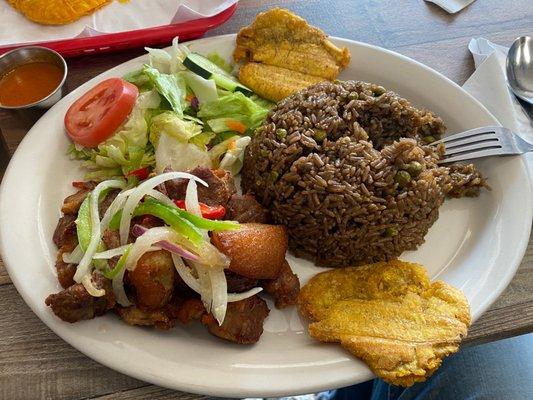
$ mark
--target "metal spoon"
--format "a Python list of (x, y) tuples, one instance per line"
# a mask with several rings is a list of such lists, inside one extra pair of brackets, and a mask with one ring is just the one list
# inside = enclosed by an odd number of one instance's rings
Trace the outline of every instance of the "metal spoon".
[(506, 72), (509, 85), (514, 94), (519, 98), (533, 106), (533, 38), (528, 36), (524, 36), (516, 39), (513, 43), (509, 50), (506, 61)]

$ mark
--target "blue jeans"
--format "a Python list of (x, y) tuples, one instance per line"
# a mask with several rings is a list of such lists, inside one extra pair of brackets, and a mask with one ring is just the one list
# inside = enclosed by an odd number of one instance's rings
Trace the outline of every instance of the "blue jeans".
[(463, 349), (456, 354), (445, 359), (441, 367), (427, 382), (418, 384), (406, 389), (390, 385), (378, 379), (361, 384), (340, 389), (336, 393), (335, 400), (486, 400), (533, 400), (533, 333), (508, 339)]

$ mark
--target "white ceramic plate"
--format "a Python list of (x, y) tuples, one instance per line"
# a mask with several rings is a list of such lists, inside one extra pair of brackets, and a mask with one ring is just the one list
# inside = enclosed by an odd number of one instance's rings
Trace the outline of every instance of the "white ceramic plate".
[[(60, 214), (59, 208), (63, 198), (72, 191), (71, 181), (80, 179), (82, 172), (65, 154), (68, 142), (63, 132), (63, 117), (69, 105), (97, 82), (112, 76), (120, 76), (140, 66), (147, 58), (140, 57), (108, 71), (76, 89), (42, 117), (26, 136), (10, 163), (0, 193), (0, 248), (9, 273), (20, 294), (42, 321), (70, 344), (97, 361), (118, 371), (152, 383), (189, 392), (231, 397), (270, 396), (309, 393), (365, 381), (373, 376), (369, 370), (337, 345), (317, 343), (309, 338), (295, 308), (281, 312), (273, 308), (266, 322), (264, 334), (255, 346), (243, 346), (227, 343), (209, 335), (201, 326), (186, 327), (178, 326), (169, 333), (128, 326), (112, 314), (92, 320), (71, 324), (59, 320), (43, 303), (47, 295), (60, 289), (55, 274), (54, 262), (56, 250), (52, 242), (52, 234)], [(478, 165), (493, 187), (491, 192), (484, 191), (478, 199), (449, 200), (442, 206), (440, 217), (426, 237), (426, 243), (415, 252), (405, 253), (403, 259), (420, 262), (427, 267), (432, 277), (438, 277), (462, 289), (469, 299), (474, 319), (478, 318), (506, 287), (521, 261), (529, 236), (532, 210), (530, 186), (525, 165), (520, 157), (482, 160)], [(340, 78), (372, 81), (396, 91), (414, 103), (434, 111), (443, 118), (451, 132), (498, 123), (484, 107), (451, 81), (429, 68), (403, 56), (370, 45), (338, 39), (338, 43), (350, 49), (353, 62)], [(229, 58), (233, 49), (234, 34), (189, 43), (194, 50), (205, 53), (216, 51)], [(308, 262), (290, 257), (290, 262), (303, 283), (320, 270)]]

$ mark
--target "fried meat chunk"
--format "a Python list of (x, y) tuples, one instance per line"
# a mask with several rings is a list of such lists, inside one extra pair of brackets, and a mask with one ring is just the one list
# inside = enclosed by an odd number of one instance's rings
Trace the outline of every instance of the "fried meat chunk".
[(147, 252), (140, 258), (135, 269), (128, 274), (130, 283), (135, 290), (137, 303), (141, 308), (148, 309), (157, 309), (166, 305), (169, 301), (173, 292), (175, 276), (175, 269), (170, 252), (163, 250)]
[(201, 322), (208, 330), (213, 335), (229, 341), (241, 344), (252, 344), (258, 341), (263, 332), (263, 323), (269, 313), (268, 307), (265, 301), (256, 295), (240, 301), (228, 303), (227, 312), (223, 324), (219, 325), (215, 318), (210, 314), (204, 314), (201, 318)]
[(57, 253), (55, 266), (59, 283), (65, 289), (75, 284), (74, 277), (77, 267), (77, 265), (71, 263), (67, 263), (63, 261), (63, 254), (72, 252), (75, 246), (66, 244), (59, 248)]
[(164, 309), (151, 310), (147, 310), (134, 306), (128, 307), (117, 307), (116, 310), (117, 314), (127, 323), (131, 325), (144, 326), (152, 326), (162, 330), (169, 330), (175, 325), (175, 321), (171, 319)]
[(78, 186), (79, 190), (75, 193), (65, 198), (62, 206), (61, 211), (65, 214), (73, 215), (77, 215), (79, 209), (81, 205), (91, 190), (93, 190), (96, 185), (95, 182), (90, 181), (88, 182), (83, 182)]
[(74, 244), (74, 248), (78, 242), (76, 230), (76, 226), (75, 222), (77, 216), (74, 214), (66, 214), (60, 218), (54, 232), (53, 237), (53, 241), (56, 246), (60, 248), (64, 245), (69, 245)]
[(258, 285), (258, 279), (250, 278), (237, 274), (229, 270), (224, 271), (226, 277), (227, 285), (227, 289), (228, 293), (239, 293), (244, 292), (253, 288)]
[[(227, 171), (220, 169), (213, 170), (205, 167), (198, 167), (188, 172), (194, 175), (205, 181), (209, 186), (198, 185), (198, 200), (210, 206), (226, 205), (230, 198), (236, 191), (235, 185), (232, 175)], [(186, 189), (189, 181), (185, 179), (175, 179), (166, 182), (160, 189), (173, 199), (185, 199)]]
[(227, 205), (227, 209), (225, 219), (232, 220), (242, 223), (249, 223), (253, 222), (258, 223), (268, 223), (268, 211), (256, 200), (254, 196), (249, 194), (243, 195), (234, 194), (231, 197)]
[(261, 285), (269, 295), (271, 295), (274, 299), (276, 308), (280, 309), (288, 306), (297, 304), (298, 300), (298, 296), (300, 289), (300, 282), (298, 277), (292, 270), (288, 262), (286, 260), (278, 276), (274, 279), (261, 281)]
[(81, 283), (77, 283), (58, 293), (49, 295), (45, 300), (45, 304), (51, 307), (54, 314), (64, 321), (73, 323), (82, 320), (90, 319), (102, 315), (115, 306), (115, 297), (111, 286), (111, 282), (103, 277), (100, 273), (96, 272), (92, 274), (92, 280), (96, 288), (105, 290), (105, 295), (101, 297), (92, 297)]

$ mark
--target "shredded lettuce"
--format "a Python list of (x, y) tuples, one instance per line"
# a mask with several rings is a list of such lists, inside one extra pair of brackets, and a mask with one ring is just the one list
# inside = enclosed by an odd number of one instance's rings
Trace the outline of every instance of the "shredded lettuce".
[(231, 122), (237, 121), (243, 123), (247, 128), (250, 123), (249, 117), (242, 115), (236, 115), (231, 118), (226, 117), (218, 118), (207, 120), (207, 123), (213, 132), (217, 133), (221, 133), (234, 130), (231, 127)]
[(233, 65), (227, 62), (226, 61), (223, 57), (221, 57), (218, 53), (214, 52), (207, 55), (206, 58), (208, 59), (224, 71), (231, 74), (233, 70)]
[(144, 72), (141, 68), (140, 70), (133, 71), (123, 76), (123, 79), (137, 86), (141, 90), (149, 90), (153, 88), (153, 85), (150, 79)]
[(176, 171), (186, 171), (194, 168), (198, 166), (202, 166), (212, 168), (212, 162), (208, 152), (191, 143), (181, 141), (175, 137), (162, 132), (159, 138), (156, 150), (156, 172), (162, 173), (166, 167), (170, 167)]
[(170, 74), (170, 65), (172, 57), (169, 53), (162, 49), (157, 49), (153, 48), (145, 47), (145, 49), (148, 53), (149, 57), (149, 64), (152, 68), (156, 69), (160, 72), (166, 74)]
[(202, 133), (202, 127), (193, 121), (185, 120), (181, 118), (175, 113), (171, 111), (166, 111), (152, 118), (150, 128), (150, 142), (157, 148), (159, 137), (163, 133), (173, 137), (182, 142), (187, 142), (192, 138)]
[(235, 140), (228, 148), (224, 156), (219, 165), (219, 167), (230, 172), (233, 175), (237, 175), (242, 168), (243, 164), (244, 153), (246, 148), (251, 141), (251, 137), (247, 136), (243, 136)]
[(198, 75), (189, 71), (185, 71), (180, 74), (186, 82), (187, 86), (191, 88), (193, 93), (197, 98), (200, 104), (216, 101), (218, 98), (217, 88), (214, 81), (205, 79)]
[[(271, 103), (266, 103), (255, 98), (247, 97), (242, 92), (236, 92), (227, 94), (212, 102), (201, 104), (197, 116), (203, 119), (211, 128), (214, 132), (223, 132), (225, 124), (228, 118), (239, 121), (245, 124), (247, 128), (247, 134), (251, 134), (263, 121), (268, 113)], [(231, 130), (227, 127), (226, 131)]]
[(216, 135), (212, 132), (202, 132), (202, 133), (195, 136), (190, 139), (189, 142), (190, 143), (194, 144), (202, 150), (207, 151), (207, 146)]
[(186, 87), (185, 82), (182, 76), (174, 74), (166, 74), (159, 72), (159, 70), (148, 65), (144, 65), (142, 72), (146, 74), (156, 89), (169, 103), (178, 116), (183, 117), (183, 110), (187, 107), (186, 96)]

